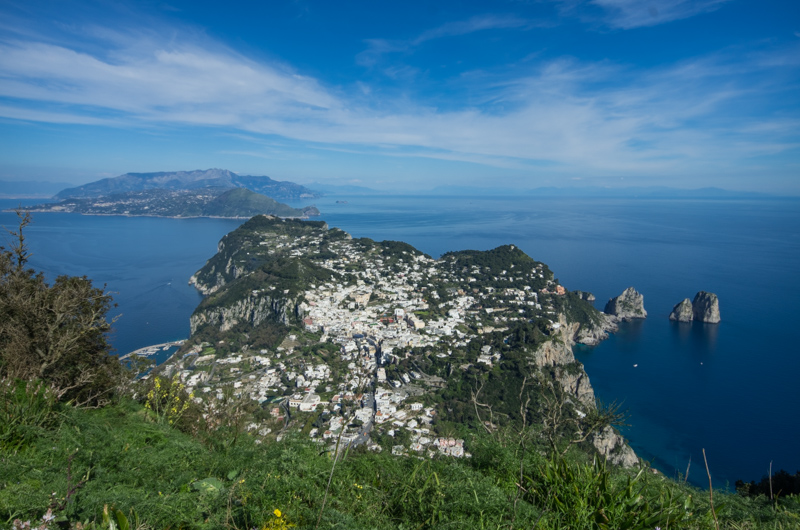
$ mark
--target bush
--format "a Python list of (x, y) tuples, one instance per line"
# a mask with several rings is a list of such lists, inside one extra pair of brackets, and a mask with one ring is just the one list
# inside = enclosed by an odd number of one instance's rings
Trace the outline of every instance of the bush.
[(29, 213), (17, 210), (20, 222), (17, 232), (10, 231), (15, 243), (12, 249), (0, 248), (0, 377), (45, 381), (60, 398), (80, 404), (95, 404), (107, 400), (116, 388), (124, 371), (116, 357), (111, 356), (105, 334), (112, 328), (105, 317), (112, 304), (111, 296), (93, 285), (87, 277), (60, 276), (49, 286), (42, 273), (27, 267), (29, 254), (25, 242), (24, 229), (31, 221)]

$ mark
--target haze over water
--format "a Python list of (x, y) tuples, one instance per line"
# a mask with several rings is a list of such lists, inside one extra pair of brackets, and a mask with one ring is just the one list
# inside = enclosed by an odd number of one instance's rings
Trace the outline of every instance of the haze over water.
[[(691, 457), (690, 480), (701, 486), (705, 480), (701, 449), (705, 447), (716, 486), (724, 486), (739, 478), (759, 480), (769, 467), (795, 472), (800, 466), (800, 454), (795, 447), (800, 436), (800, 386), (796, 383), (800, 369), (795, 325), (800, 284), (800, 200), (713, 201), (549, 198), (395, 197), (328, 197), (316, 201), (326, 221), (359, 237), (405, 241), (435, 257), (449, 250), (488, 249), (507, 243), (515, 244), (535, 259), (547, 263), (567, 289), (591, 291), (597, 296), (597, 308), (630, 285), (644, 294), (648, 320), (623, 325), (618, 333), (594, 348), (578, 348), (575, 355), (584, 363), (599, 399), (620, 402), (630, 413), (630, 427), (623, 430), (638, 454), (669, 475), (684, 473)], [(34, 265), (49, 274), (85, 274), (114, 292), (121, 316), (111, 341), (121, 353), (146, 345), (184, 337), (188, 334), (188, 318), (200, 298), (186, 281), (216, 250), (217, 241), (241, 222), (212, 219), (177, 220), (148, 218), (86, 217), (68, 214), (34, 214), (35, 223), (28, 232)], [(722, 321), (719, 325), (675, 324), (666, 319), (673, 305), (703, 289), (720, 295)], [(14, 227), (14, 214), (1, 213), (2, 226)], [(17, 201), (0, 201), (7, 208)]]

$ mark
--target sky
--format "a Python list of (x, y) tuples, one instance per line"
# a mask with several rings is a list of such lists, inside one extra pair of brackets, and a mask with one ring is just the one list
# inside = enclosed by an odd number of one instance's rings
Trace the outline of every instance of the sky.
[(516, 188), (596, 186), (613, 187), (638, 186), (709, 187), (800, 195), (800, 3), (796, 0), (625, 0), (364, 1), (256, 1), (248, 2), (80, 0), (76, 1), (0, 0), (0, 181), (50, 180), (79, 184), (126, 173), (217, 168), (308, 184), (355, 185), (395, 191), (419, 191), (449, 185)]

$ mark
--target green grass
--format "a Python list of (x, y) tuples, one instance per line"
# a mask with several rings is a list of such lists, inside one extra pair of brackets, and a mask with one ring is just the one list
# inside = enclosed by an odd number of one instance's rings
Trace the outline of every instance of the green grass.
[[(286, 522), (305, 528), (331, 529), (388, 528), (539, 528), (667, 528), (685, 528), (714, 529), (706, 493), (653, 474), (648, 470), (635, 474), (594, 464), (578, 452), (563, 460), (546, 458), (530, 437), (526, 449), (512, 431), (490, 436), (485, 434), (467, 440), (470, 459), (395, 457), (389, 454), (354, 451), (341, 455), (331, 476), (333, 458), (323, 448), (300, 438), (259, 444), (249, 435), (240, 436), (235, 444), (214, 443), (216, 434), (192, 436), (168, 426), (149, 422), (140, 404), (126, 400), (99, 410), (85, 410), (59, 405), (52, 411), (56, 419), (25, 432), (26, 446), (0, 451), (0, 528), (9, 528), (14, 518), (37, 520), (54, 504), (64, 507), (55, 513), (65, 522), (102, 521), (104, 505), (132, 514), (147, 528), (214, 528), (251, 529)], [(763, 498), (747, 498), (714, 492), (721, 529), (786, 529), (800, 527), (800, 504), (795, 496), (772, 503)], [(329, 477), (332, 483), (325, 500)]]

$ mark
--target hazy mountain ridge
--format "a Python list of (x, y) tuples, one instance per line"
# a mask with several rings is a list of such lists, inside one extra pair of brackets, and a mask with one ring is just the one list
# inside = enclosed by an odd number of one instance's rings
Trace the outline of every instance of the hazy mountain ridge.
[(714, 187), (687, 189), (659, 186), (604, 187), (598, 186), (566, 187), (511, 188), (472, 186), (438, 186), (425, 193), (430, 195), (495, 196), (515, 196), (520, 194), (533, 197), (619, 198), (707, 199), (760, 198), (771, 198), (777, 196), (758, 192), (730, 190)]
[(204, 170), (144, 173), (128, 173), (116, 177), (103, 179), (77, 187), (65, 189), (54, 195), (56, 199), (99, 197), (125, 192), (153, 189), (181, 190), (209, 188), (243, 188), (280, 200), (293, 200), (319, 197), (320, 194), (301, 185), (287, 181), (277, 181), (265, 176), (242, 176), (225, 169), (209, 169)]

